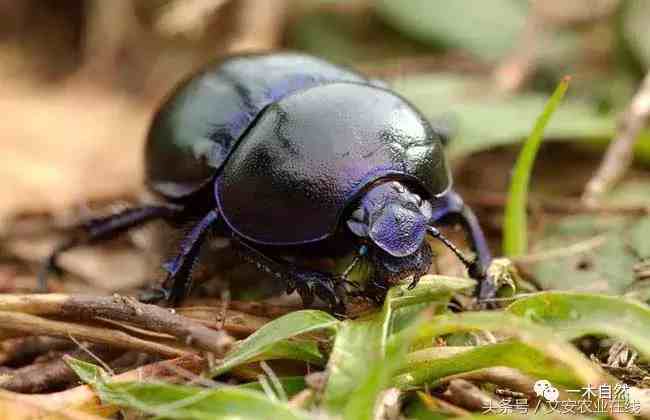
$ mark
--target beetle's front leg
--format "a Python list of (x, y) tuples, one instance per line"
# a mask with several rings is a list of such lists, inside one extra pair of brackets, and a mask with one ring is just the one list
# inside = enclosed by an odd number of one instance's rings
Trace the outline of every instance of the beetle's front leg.
[(287, 294), (297, 291), (301, 298), (305, 307), (311, 306), (315, 296), (328, 303), (332, 311), (336, 314), (344, 315), (346, 311), (345, 307), (346, 295), (337, 276), (333, 274), (302, 268), (288, 262), (278, 260), (268, 256), (250, 244), (233, 235), (233, 243), (242, 258), (256, 265), (258, 269), (270, 273), (279, 279), (284, 280), (287, 284)]
[(200, 249), (205, 240), (207, 234), (219, 219), (219, 213), (215, 210), (211, 210), (198, 224), (193, 227), (189, 234), (185, 237), (181, 243), (181, 248), (179, 254), (173, 259), (167, 262), (163, 265), (168, 274), (162, 286), (141, 295), (140, 301), (151, 302), (164, 300), (173, 305), (177, 304), (188, 295), (192, 287), (191, 276), (192, 269), (198, 257)]
[(72, 235), (64, 242), (60, 244), (50, 254), (38, 275), (38, 291), (47, 292), (47, 278), (50, 273), (60, 274), (61, 270), (58, 265), (57, 261), (60, 255), (69, 250), (76, 247), (92, 244), (111, 239), (133, 228), (153, 220), (160, 219), (170, 220), (182, 214), (183, 208), (167, 204), (147, 205), (128, 208), (118, 213), (107, 216), (90, 219), (85, 221), (75, 228), (71, 229), (76, 231), (77, 235)]
[(293, 266), (287, 268), (287, 293), (292, 293), (295, 288), (303, 301), (305, 307), (311, 306), (315, 296), (328, 303), (333, 313), (340, 315), (345, 315), (346, 311), (346, 294), (341, 284), (334, 275), (317, 271), (307, 270)]
[(485, 236), (475, 215), (471, 209), (465, 204), (460, 196), (452, 190), (439, 199), (433, 215), (434, 222), (438, 224), (452, 224), (459, 223), (463, 228), (466, 234), (470, 244), (477, 257), (468, 268), (468, 274), (473, 278), (481, 280), (478, 296), (480, 301), (494, 297), (496, 293), (496, 286), (493, 279), (486, 277), (486, 271), (491, 262), (492, 258)]

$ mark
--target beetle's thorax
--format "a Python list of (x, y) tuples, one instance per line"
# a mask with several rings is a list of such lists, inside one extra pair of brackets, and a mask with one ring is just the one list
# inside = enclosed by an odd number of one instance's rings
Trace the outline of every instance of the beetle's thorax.
[(426, 233), (426, 227), (430, 222), (432, 215), (432, 208), (429, 202), (400, 182), (390, 180), (374, 186), (362, 197), (357, 207), (352, 213), (347, 222), (348, 228), (357, 236), (368, 239), (372, 243), (391, 255), (397, 257), (403, 257), (414, 253), (420, 246), (424, 240)]

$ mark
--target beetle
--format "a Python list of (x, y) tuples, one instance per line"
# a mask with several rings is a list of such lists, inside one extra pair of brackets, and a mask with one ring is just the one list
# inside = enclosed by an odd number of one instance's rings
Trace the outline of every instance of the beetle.
[[(231, 239), (243, 257), (287, 284), (287, 293), (297, 290), (307, 307), (317, 295), (336, 311), (344, 311), (346, 276), (361, 258), (370, 261), (375, 271), (363, 291), (380, 300), (390, 284), (412, 275), (411, 288), (430, 267), (433, 255), (425, 235), (439, 239), (459, 257), (471, 276), (482, 280), (491, 258), (485, 237), (473, 212), (452, 188), (452, 179), (443, 152), (444, 134), (435, 129), (413, 105), (379, 81), (369, 79), (354, 71), (305, 54), (288, 52), (235, 55), (219, 60), (179, 84), (154, 115), (148, 134), (145, 152), (146, 177), (148, 186), (164, 203), (133, 208), (83, 224), (84, 235), (69, 238), (51, 253), (42, 272), (57, 271), (56, 259), (63, 252), (77, 245), (101, 241), (156, 218), (176, 223), (198, 220), (180, 244), (178, 255), (163, 266), (168, 276), (154, 297), (175, 304), (186, 296), (191, 286), (191, 270), (209, 231)], [(275, 256), (274, 250), (340, 248), (343, 244), (354, 249), (357, 256), (341, 275), (299, 266), (295, 262)], [(477, 257), (468, 260), (435, 226), (460, 222)], [(489, 297), (495, 290), (489, 281), (482, 281), (479, 297)]]

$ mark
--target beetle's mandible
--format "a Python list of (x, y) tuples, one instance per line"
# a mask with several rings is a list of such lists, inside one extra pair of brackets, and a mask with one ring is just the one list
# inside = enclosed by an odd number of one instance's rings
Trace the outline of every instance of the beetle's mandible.
[[(464, 262), (473, 278), (482, 278), (491, 256), (476, 217), (452, 188), (451, 177), (442, 151), (443, 138), (407, 100), (386, 88), (384, 84), (312, 56), (295, 53), (245, 54), (224, 58), (184, 81), (171, 93), (155, 115), (148, 134), (145, 157), (148, 186), (163, 199), (163, 204), (142, 206), (84, 224), (86, 235), (69, 239), (52, 253), (43, 272), (55, 269), (58, 254), (80, 244), (103, 240), (153, 219), (163, 219), (174, 222), (199, 220), (182, 242), (177, 256), (163, 266), (168, 273), (159, 297), (176, 304), (190, 290), (190, 274), (200, 248), (209, 232), (230, 238), (243, 257), (286, 282), (288, 291), (297, 290), (307, 306), (318, 296), (338, 312), (344, 311), (346, 275), (360, 259), (367, 259), (375, 268), (363, 292), (378, 299), (397, 281), (413, 275), (412, 286), (431, 266), (432, 252), (425, 238), (428, 234), (440, 240)], [(355, 250), (358, 255), (341, 275), (310, 269), (276, 256), (275, 250), (343, 243)], [(470, 262), (435, 226), (457, 222), (463, 227), (478, 258)], [(480, 297), (489, 297), (495, 290), (488, 280), (482, 282)]]

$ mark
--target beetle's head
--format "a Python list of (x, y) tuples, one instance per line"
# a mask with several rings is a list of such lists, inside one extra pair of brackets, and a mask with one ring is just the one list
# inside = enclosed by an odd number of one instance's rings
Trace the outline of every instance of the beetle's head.
[(374, 186), (362, 197), (358, 206), (351, 214), (347, 221), (348, 228), (357, 236), (368, 239), (377, 246), (391, 255), (397, 257), (404, 257), (412, 254), (421, 247), (427, 232), (427, 227), (432, 217), (432, 208), (431, 203), (412, 191), (402, 183), (398, 181), (387, 181)]

